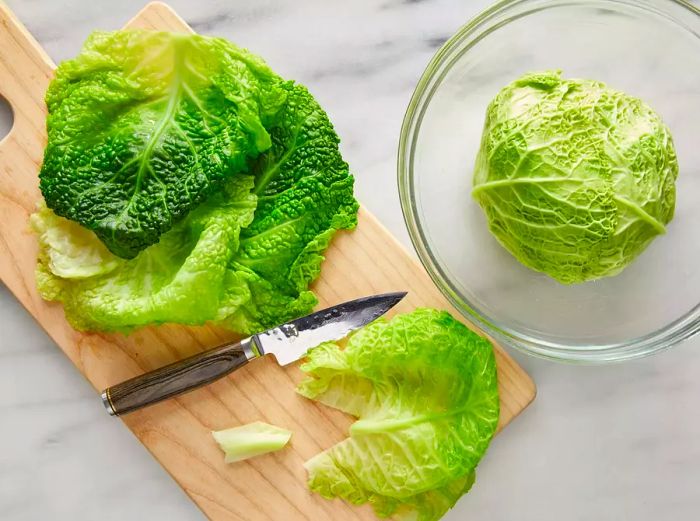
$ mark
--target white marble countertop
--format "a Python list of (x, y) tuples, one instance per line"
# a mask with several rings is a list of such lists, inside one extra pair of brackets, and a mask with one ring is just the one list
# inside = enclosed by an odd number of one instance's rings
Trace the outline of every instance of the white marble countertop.
[[(683, 520), (698, 518), (700, 473), (700, 338), (658, 356), (622, 365), (603, 367), (564, 366), (516, 355), (538, 384), (540, 394), (532, 406), (496, 439), (479, 470), (478, 484), (445, 519), (502, 521)], [(358, 197), (408, 246), (395, 186), (395, 159), (400, 122), (416, 81), (433, 53), (462, 23), (488, 4), (489, 0), (355, 0), (351, 2), (260, 0), (171, 0), (179, 12), (199, 32), (227, 37), (263, 55), (278, 72), (307, 84), (329, 112), (343, 140), (343, 151), (356, 176)], [(82, 521), (135, 519), (182, 521), (202, 519), (201, 513), (120, 422), (107, 416), (93, 390), (1, 284), (0, 289), (0, 519), (11, 521), (46, 519)], [(6, 0), (55, 60), (73, 56), (92, 28), (117, 29), (143, 6), (143, 1), (65, 0)]]

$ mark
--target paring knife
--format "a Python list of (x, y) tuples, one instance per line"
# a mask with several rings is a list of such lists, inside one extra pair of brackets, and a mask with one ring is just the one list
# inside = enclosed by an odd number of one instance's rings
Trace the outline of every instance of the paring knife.
[(405, 291), (366, 297), (346, 302), (314, 313), (234, 343), (226, 344), (179, 361), (105, 389), (102, 394), (103, 404), (111, 415), (122, 415), (210, 383), (236, 370), (256, 358), (272, 353), (280, 365), (286, 365), (303, 357), (308, 350), (324, 342), (341, 339), (352, 331), (369, 323), (381, 316), (394, 306), (405, 296)]

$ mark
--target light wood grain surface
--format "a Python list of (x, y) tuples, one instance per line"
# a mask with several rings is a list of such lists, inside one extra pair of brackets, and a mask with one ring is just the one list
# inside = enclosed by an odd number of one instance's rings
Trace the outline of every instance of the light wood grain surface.
[[(346, 437), (350, 419), (341, 413), (298, 397), (293, 389), (302, 376), (296, 365), (282, 369), (270, 360), (261, 360), (207, 387), (125, 417), (124, 422), (211, 520), (346, 520), (375, 518), (368, 507), (350, 507), (340, 501), (325, 501), (307, 490), (302, 462)], [(46, 139), (44, 93), (53, 73), (54, 63), (0, 0), (0, 93), (12, 106), (15, 126), (0, 144), (0, 278), (97, 390), (233, 338), (233, 334), (210, 326), (192, 328), (168, 325), (141, 330), (129, 336), (77, 333), (64, 320), (62, 305), (44, 302), (35, 290), (34, 273), (37, 243), (28, 226), (28, 218), (39, 200), (38, 175)], [(354, 232), (338, 234), (327, 254), (320, 280), (314, 286), (322, 307), (364, 295), (406, 289), (410, 293), (395, 310), (403, 313), (421, 305), (446, 309), (457, 315), (423, 269), (367, 210), (360, 211), (358, 228)], [(257, 420), (283, 426), (295, 431), (290, 449), (234, 465), (224, 465), (222, 454), (210, 436), (210, 431)], [(500, 427), (505, 426), (533, 400), (536, 387), (524, 371), (500, 348), (496, 347), (502, 408)], [(165, 3), (151, 3), (129, 23), (129, 27), (181, 31), (191, 30)], [(101, 407), (96, 393), (95, 407)]]

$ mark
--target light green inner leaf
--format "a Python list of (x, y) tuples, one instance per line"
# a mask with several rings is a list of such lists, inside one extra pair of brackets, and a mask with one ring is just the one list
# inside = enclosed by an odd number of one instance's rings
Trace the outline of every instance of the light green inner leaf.
[(498, 420), (499, 406), (495, 361), (491, 345), (445, 312), (421, 309), (399, 316), (388, 322), (380, 319), (351, 336), (344, 350), (330, 342), (311, 350), (302, 369), (311, 377), (300, 384), (297, 392), (359, 418), (350, 428), (350, 437), (306, 462), (311, 489), (327, 498), (340, 497), (354, 504), (371, 503), (379, 515), (386, 516), (402, 513), (406, 519), (435, 520), (442, 516), (473, 483), (475, 469), (495, 431)]

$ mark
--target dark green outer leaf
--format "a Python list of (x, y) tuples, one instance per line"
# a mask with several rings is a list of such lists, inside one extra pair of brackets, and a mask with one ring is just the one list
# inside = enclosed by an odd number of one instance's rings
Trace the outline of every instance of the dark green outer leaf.
[(280, 79), (258, 58), (221, 39), (143, 31), (121, 31), (113, 33), (93, 33), (79, 56), (60, 65), (46, 97), (49, 113), (47, 121), (48, 143), (40, 176), (40, 186), (48, 206), (59, 215), (76, 221), (94, 232), (114, 254), (131, 259), (140, 251), (155, 242), (233, 174), (246, 170), (248, 160), (270, 147), (270, 137), (265, 129), (285, 100), (285, 93), (279, 86)]
[(356, 226), (358, 205), (353, 195), (353, 179), (339, 151), (339, 139), (327, 115), (304, 86), (286, 81), (287, 102), (271, 131), (272, 147), (251, 168), (256, 176), (255, 192), (259, 199), (253, 222), (241, 232), (240, 248), (232, 260), (231, 267), (249, 288), (252, 298), (224, 322), (236, 331), (259, 331), (305, 314), (312, 310), (318, 300), (307, 287), (319, 275), (324, 253), (336, 231)]

